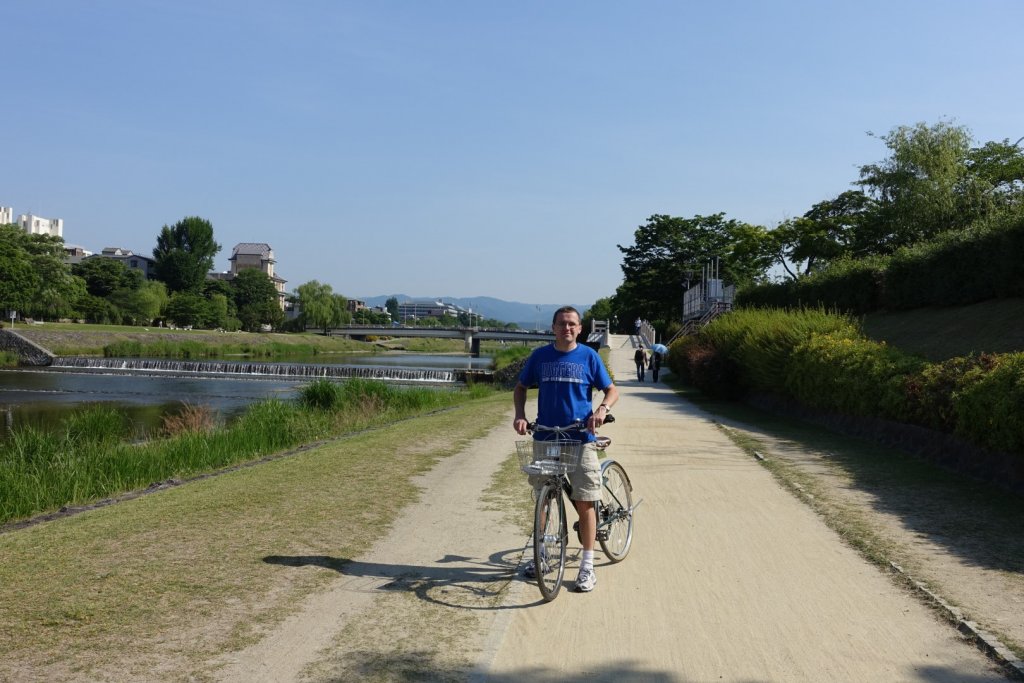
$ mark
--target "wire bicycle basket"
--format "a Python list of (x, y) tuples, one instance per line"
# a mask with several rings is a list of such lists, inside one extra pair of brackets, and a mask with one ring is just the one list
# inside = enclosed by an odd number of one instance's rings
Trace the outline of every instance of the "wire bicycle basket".
[(578, 440), (531, 440), (516, 441), (517, 454), (519, 459), (521, 472), (531, 475), (555, 476), (573, 472), (578, 466), (583, 449), (583, 442)]

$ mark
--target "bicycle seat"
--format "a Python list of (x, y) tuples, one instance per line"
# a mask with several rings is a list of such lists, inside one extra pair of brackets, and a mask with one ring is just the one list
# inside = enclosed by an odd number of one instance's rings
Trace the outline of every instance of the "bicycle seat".
[(605, 450), (611, 443), (610, 437), (604, 436), (598, 436), (595, 440), (598, 449)]

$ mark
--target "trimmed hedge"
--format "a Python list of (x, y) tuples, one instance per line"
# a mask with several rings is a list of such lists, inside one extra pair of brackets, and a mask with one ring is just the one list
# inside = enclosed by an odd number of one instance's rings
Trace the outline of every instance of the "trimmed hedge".
[(819, 271), (797, 280), (747, 287), (737, 293), (737, 306), (797, 309), (816, 306), (858, 314), (884, 309), (909, 309), (927, 306), (958, 305), (974, 303), (994, 298), (1024, 296), (1024, 228), (1024, 205), (979, 221), (964, 230), (947, 232), (928, 242), (898, 250), (890, 256), (840, 260)]
[(972, 356), (934, 363), (864, 337), (851, 319), (817, 310), (790, 311), (738, 310), (719, 318), (698, 333), (673, 342), (666, 364), (685, 382), (717, 397), (737, 397), (749, 392), (766, 392), (789, 397), (809, 408), (853, 416), (874, 417), (921, 426), (956, 435), (982, 448), (1024, 457), (1024, 353)]

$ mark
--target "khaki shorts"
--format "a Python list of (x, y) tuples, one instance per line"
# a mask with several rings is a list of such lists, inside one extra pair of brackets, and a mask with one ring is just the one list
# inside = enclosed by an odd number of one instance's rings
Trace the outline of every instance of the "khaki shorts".
[[(568, 475), (572, 488), (571, 499), (579, 501), (595, 501), (601, 499), (601, 486), (600, 465), (597, 454), (597, 448), (594, 442), (585, 443), (580, 463), (574, 471)], [(531, 474), (528, 478), (530, 484), (537, 490), (545, 483), (547, 477)]]

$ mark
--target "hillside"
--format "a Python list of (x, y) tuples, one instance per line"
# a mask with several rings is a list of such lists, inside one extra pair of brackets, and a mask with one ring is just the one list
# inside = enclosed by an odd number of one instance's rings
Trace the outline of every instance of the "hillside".
[(927, 308), (898, 312), (867, 314), (863, 320), (863, 330), (869, 337), (935, 361), (977, 352), (1003, 353), (1024, 351), (1024, 298), (991, 300), (967, 306), (943, 308)]

